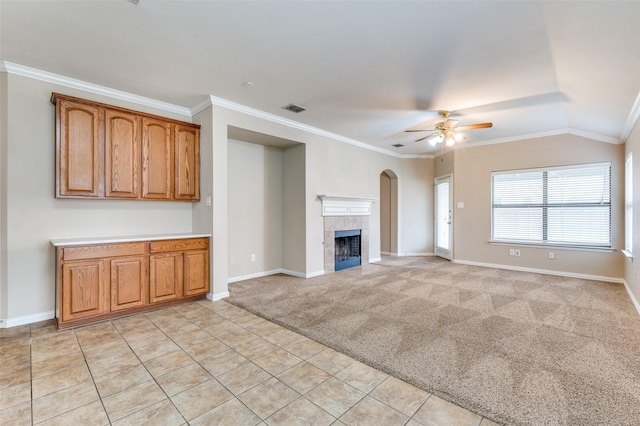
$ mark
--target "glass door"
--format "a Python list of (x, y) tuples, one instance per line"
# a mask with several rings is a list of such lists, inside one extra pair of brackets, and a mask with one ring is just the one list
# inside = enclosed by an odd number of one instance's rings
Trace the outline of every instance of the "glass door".
[(435, 180), (435, 255), (450, 260), (452, 259), (452, 176), (446, 176)]

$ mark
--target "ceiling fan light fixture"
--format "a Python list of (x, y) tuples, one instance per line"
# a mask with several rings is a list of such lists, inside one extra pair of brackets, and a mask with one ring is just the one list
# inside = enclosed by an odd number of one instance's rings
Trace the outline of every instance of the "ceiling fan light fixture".
[(446, 138), (446, 146), (453, 146), (455, 142), (455, 139), (451, 137), (447, 137), (449, 138)]

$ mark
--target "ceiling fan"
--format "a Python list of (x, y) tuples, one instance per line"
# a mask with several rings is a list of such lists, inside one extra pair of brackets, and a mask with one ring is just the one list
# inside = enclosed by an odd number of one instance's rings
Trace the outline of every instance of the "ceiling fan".
[(448, 146), (452, 145), (457, 141), (461, 141), (464, 137), (459, 131), (470, 130), (485, 128), (492, 128), (492, 122), (467, 125), (463, 126), (457, 126), (458, 120), (453, 119), (449, 119), (450, 112), (441, 110), (440, 115), (442, 117), (443, 121), (437, 123), (434, 129), (414, 130), (407, 130), (404, 132), (423, 132), (428, 131), (433, 133), (422, 138), (416, 140), (416, 142), (422, 141), (428, 139), (430, 144), (434, 146), (439, 143), (444, 143)]

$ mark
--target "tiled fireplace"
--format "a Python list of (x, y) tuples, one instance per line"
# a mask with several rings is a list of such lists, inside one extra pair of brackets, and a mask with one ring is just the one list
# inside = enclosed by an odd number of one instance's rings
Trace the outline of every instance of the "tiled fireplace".
[(322, 214), (324, 218), (324, 273), (335, 272), (336, 251), (335, 244), (336, 231), (360, 231), (360, 263), (365, 264), (369, 263), (369, 220), (373, 199), (365, 198), (331, 196), (321, 195), (322, 203)]

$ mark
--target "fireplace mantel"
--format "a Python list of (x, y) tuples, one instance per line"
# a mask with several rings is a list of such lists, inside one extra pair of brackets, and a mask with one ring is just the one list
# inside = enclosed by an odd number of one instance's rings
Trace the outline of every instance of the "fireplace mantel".
[(371, 215), (372, 203), (377, 199), (373, 198), (357, 197), (318, 195), (322, 202), (322, 216), (367, 216)]

